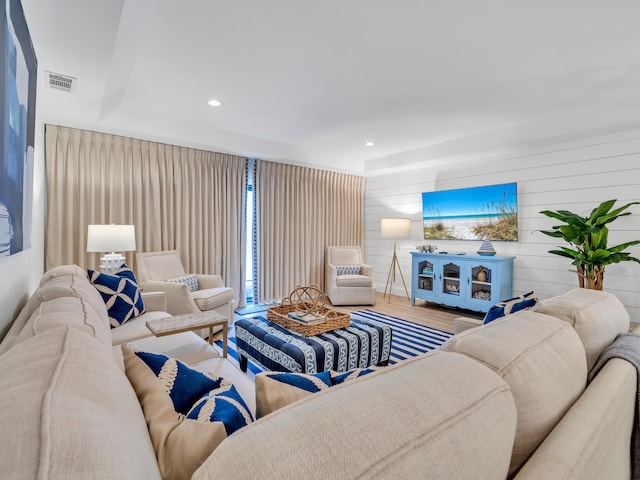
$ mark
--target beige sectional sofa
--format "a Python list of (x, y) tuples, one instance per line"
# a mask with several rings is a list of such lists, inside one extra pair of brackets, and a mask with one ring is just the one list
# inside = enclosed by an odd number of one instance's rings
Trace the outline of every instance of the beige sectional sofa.
[[(439, 351), (409, 360), (295, 402), (254, 422), (226, 438), (192, 475), (194, 479), (340, 478), (531, 479), (630, 479), (630, 448), (636, 398), (636, 372), (630, 364), (618, 359), (611, 360), (588, 386), (585, 342), (570, 323), (564, 319), (536, 312), (521, 312), (456, 335)], [(140, 403), (124, 371), (121, 349), (115, 343), (134, 340), (136, 347), (175, 356), (203, 371), (211, 371), (232, 381), (255, 412), (252, 385), (229, 361), (219, 358), (195, 333), (156, 338), (132, 325), (130, 339), (125, 335), (115, 341), (101, 300), (79, 267), (62, 266), (48, 272), (0, 346), (0, 462), (3, 478), (84, 479), (160, 479), (159, 468)], [(616, 317), (617, 330), (605, 329), (610, 341), (630, 324), (623, 307), (613, 302), (604, 311), (596, 300), (590, 310), (582, 306), (593, 299), (584, 299), (572, 308), (581, 310), (581, 322), (592, 322), (590, 331), (600, 337), (598, 316)], [(147, 303), (162, 308), (161, 297)]]

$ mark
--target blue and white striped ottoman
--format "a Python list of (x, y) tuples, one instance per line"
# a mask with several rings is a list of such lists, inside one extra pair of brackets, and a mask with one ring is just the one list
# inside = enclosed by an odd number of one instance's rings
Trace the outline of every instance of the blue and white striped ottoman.
[(241, 370), (246, 371), (248, 358), (266, 371), (313, 373), (329, 370), (344, 372), (356, 368), (363, 368), (373, 365), (388, 365), (391, 345), (392, 331), (388, 325), (369, 320), (365, 321), (352, 318), (350, 326), (342, 329), (338, 329), (315, 336), (308, 337), (261, 318), (252, 318), (235, 321), (236, 346)]

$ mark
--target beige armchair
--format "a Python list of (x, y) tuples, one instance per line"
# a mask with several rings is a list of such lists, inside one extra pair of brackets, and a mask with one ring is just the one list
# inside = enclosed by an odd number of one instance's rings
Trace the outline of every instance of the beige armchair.
[[(136, 257), (139, 283), (143, 291), (161, 291), (167, 294), (167, 311), (172, 315), (176, 315), (213, 310), (223, 315), (232, 323), (235, 304), (234, 293), (232, 289), (224, 286), (222, 279), (219, 275), (193, 274), (186, 274), (182, 262), (176, 250), (138, 253)], [(190, 282), (197, 278), (197, 282)]]
[(357, 246), (328, 246), (326, 250), (325, 287), (332, 305), (374, 305), (376, 301), (376, 292), (373, 275), (373, 267), (364, 264), (361, 249)]

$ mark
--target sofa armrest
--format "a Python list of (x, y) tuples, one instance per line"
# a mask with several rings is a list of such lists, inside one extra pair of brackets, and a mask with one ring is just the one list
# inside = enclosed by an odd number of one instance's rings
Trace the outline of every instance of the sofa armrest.
[(214, 288), (221, 288), (225, 286), (220, 275), (197, 274), (198, 282), (200, 290)]
[(167, 296), (166, 292), (158, 291), (150, 291), (141, 293), (141, 294), (145, 308), (145, 311), (167, 311)]
[(362, 270), (361, 269), (361, 274), (369, 277), (373, 277), (373, 267), (371, 266), (366, 264), (362, 264), (361, 266)]
[(200, 312), (200, 310), (195, 303), (186, 284), (171, 283), (162, 281), (145, 281), (140, 283), (144, 292), (165, 292), (167, 299), (167, 312), (172, 315), (177, 315)]
[(631, 478), (631, 466), (633, 459), (630, 455), (632, 433), (635, 415), (637, 374), (630, 362), (617, 358), (609, 360), (591, 383), (527, 461), (515, 477), (516, 480), (578, 479), (623, 478)]
[(325, 281), (325, 291), (336, 286), (336, 282), (337, 272), (336, 266), (332, 264), (326, 264)]
[(454, 333), (459, 333), (465, 330), (476, 327), (482, 325), (482, 320), (473, 318), (465, 317), (459, 317), (454, 319)]

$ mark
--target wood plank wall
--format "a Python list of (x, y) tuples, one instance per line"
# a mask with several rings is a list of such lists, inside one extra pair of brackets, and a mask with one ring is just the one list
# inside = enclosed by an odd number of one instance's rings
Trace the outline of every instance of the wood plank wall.
[[(393, 251), (393, 240), (380, 238), (380, 219), (390, 217), (412, 218), (412, 235), (410, 239), (398, 239), (398, 257), (410, 293), (411, 252), (419, 244), (430, 243), (438, 246), (438, 250), (475, 252), (481, 243), (474, 241), (427, 241), (422, 238), (422, 216), (421, 193), (425, 191), (442, 190), (511, 182), (518, 183), (518, 212), (519, 242), (493, 242), (498, 254), (514, 255), (514, 295), (534, 290), (542, 299), (561, 294), (577, 286), (576, 274), (571, 271), (570, 261), (546, 252), (563, 243), (538, 232), (552, 226), (554, 221), (538, 213), (542, 210), (566, 209), (585, 215), (603, 200), (618, 199), (620, 204), (640, 200), (640, 130), (518, 152), (477, 164), (470, 162), (433, 168), (425, 167), (383, 175), (368, 174), (365, 198), (365, 254), (367, 262), (374, 266), (376, 286), (379, 292), (384, 290)], [(632, 322), (640, 322), (640, 263), (626, 262), (606, 267), (604, 288), (618, 297), (629, 311)], [(621, 218), (610, 226), (610, 244), (640, 239), (640, 205), (631, 207), (633, 215)], [(404, 295), (401, 280), (397, 276), (393, 294)], [(640, 259), (640, 246), (627, 249)]]

